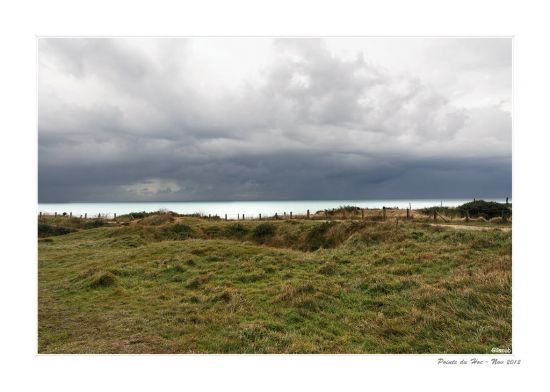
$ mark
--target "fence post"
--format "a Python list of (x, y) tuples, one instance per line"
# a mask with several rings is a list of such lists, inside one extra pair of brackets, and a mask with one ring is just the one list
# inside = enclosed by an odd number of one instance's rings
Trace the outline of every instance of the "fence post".
[(292, 212), (290, 212), (290, 219), (292, 219)]
[(307, 213), (307, 219), (310, 219), (310, 211), (308, 208)]
[(245, 215), (243, 212), (242, 217), (243, 222), (245, 219)]
[(225, 221), (227, 221), (227, 214), (225, 214)]
[(284, 219), (286, 219), (286, 212), (284, 212)]
[(114, 220), (116, 220), (116, 213), (114, 213)]
[(386, 220), (386, 208), (387, 207), (383, 206), (383, 220)]
[(410, 218), (410, 209), (407, 208), (406, 212), (407, 216), (406, 214), (407, 217), (407, 220), (411, 219)]
[(259, 215), (259, 220), (262, 220), (261, 213)]

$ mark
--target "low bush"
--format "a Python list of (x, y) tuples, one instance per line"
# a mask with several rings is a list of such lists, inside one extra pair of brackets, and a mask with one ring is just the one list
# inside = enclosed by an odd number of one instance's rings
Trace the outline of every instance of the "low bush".
[(69, 227), (60, 226), (56, 226), (45, 223), (39, 223), (38, 226), (38, 236), (41, 237), (56, 236), (68, 234), (76, 231), (77, 230)]
[(275, 225), (268, 223), (262, 223), (255, 227), (253, 234), (254, 237), (259, 238), (263, 238), (267, 236), (270, 236), (274, 234), (276, 230)]
[(226, 227), (225, 231), (226, 235), (233, 237), (241, 237), (245, 235), (248, 231), (246, 227), (239, 223), (235, 223), (237, 224), (231, 224)]

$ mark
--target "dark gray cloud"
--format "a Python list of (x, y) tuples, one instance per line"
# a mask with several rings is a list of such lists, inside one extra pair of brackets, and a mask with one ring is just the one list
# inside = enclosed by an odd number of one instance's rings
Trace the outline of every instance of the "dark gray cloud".
[[(437, 41), (433, 49), (455, 59), (447, 77), (439, 67), (435, 78), (394, 71), (391, 63), (378, 64), (378, 56), (358, 47), (352, 57), (339, 55), (337, 48), (321, 39), (264, 39), (253, 42), (236, 38), (231, 41), (242, 46), (221, 61), (213, 61), (203, 53), (222, 51), (229, 39), (39, 39), (39, 85), (39, 202), (89, 201), (202, 200), (466, 197), (511, 196), (511, 116), (507, 104), (512, 100), (509, 89), (494, 89), (481, 76), (493, 69), (500, 79), (504, 71), (510, 78), (511, 42), (500, 40), (459, 40)], [(463, 89), (474, 84), (477, 77), (486, 86), (469, 95)], [(251, 49), (270, 56), (258, 56), (258, 64), (244, 60)], [(442, 67), (442, 57), (434, 55), (434, 62), (425, 66)]]

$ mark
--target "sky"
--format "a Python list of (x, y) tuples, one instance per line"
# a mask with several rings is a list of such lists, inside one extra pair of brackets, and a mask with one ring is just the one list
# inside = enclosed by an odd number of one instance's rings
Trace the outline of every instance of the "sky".
[(508, 38), (226, 38), (39, 38), (38, 43), (38, 202), (194, 201), (199, 200), (324, 200), (512, 197), (512, 41)]

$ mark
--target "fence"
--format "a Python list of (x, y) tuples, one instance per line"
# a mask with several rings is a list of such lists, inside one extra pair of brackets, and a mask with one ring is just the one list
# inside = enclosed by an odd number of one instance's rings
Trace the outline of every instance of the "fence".
[[(216, 214), (203, 214), (199, 213), (191, 214), (174, 214), (179, 217), (194, 217), (211, 220), (236, 221), (266, 221), (289, 220), (324, 220), (328, 221), (351, 220), (364, 220), (377, 221), (394, 220), (448, 222), (455, 221), (491, 221), (495, 220), (506, 221), (511, 220), (511, 209), (501, 209), (499, 217), (488, 219), (481, 217), (471, 217), (468, 210), (464, 216), (458, 216), (456, 211), (450, 215), (445, 214), (448, 210), (435, 208), (429, 212), (418, 210), (383, 207), (379, 209), (372, 209), (366, 208), (326, 210), (314, 212), (309, 210), (299, 213), (291, 211), (284, 211), (271, 214), (260, 213), (256, 214), (237, 213), (220, 215)], [(48, 217), (61, 218), (100, 219), (107, 220), (128, 219), (132, 220), (137, 218), (128, 213), (118, 217), (116, 213), (81, 214), (75, 215), (71, 212), (66, 212), (49, 214), (40, 212), (39, 219)], [(158, 211), (159, 214), (171, 212)], [(156, 213), (148, 213), (152, 215)]]

